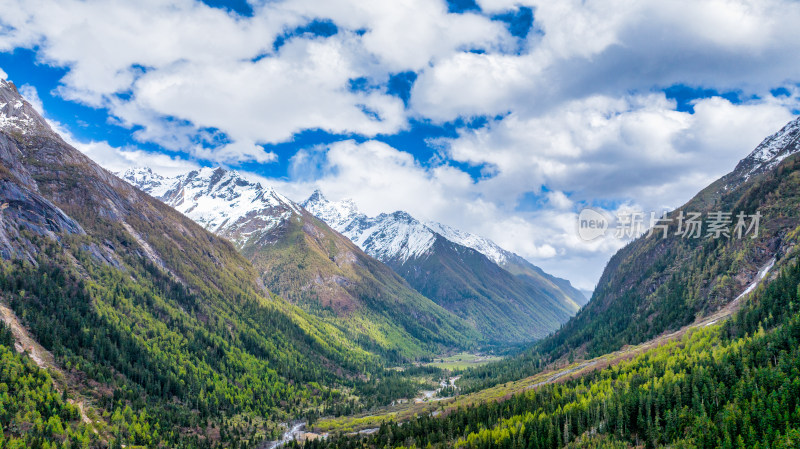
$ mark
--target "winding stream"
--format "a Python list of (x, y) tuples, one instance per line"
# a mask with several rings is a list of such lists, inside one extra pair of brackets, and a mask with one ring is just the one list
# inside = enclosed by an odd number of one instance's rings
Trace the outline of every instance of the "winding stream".
[(276, 441), (272, 441), (265, 444), (262, 448), (265, 449), (275, 449), (279, 448), (292, 441), (296, 439), (305, 433), (306, 421), (294, 422), (291, 427), (286, 431), (282, 435), (280, 440)]

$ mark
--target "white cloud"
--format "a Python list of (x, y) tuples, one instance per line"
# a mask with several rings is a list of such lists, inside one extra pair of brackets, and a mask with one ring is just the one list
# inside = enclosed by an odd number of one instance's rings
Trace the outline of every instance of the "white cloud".
[(388, 2), (366, 2), (358, 0), (332, 0), (321, 2), (310, 0), (285, 2), (282, 6), (306, 16), (328, 18), (350, 30), (364, 30), (361, 42), (365, 51), (377, 57), (382, 68), (389, 72), (416, 71), (439, 59), (463, 50), (478, 49), (487, 51), (506, 49), (512, 45), (511, 37), (503, 25), (476, 14), (448, 14), (445, 1), (411, 0)]
[(115, 147), (104, 141), (91, 140), (87, 142), (77, 138), (61, 123), (49, 120), (47, 124), (69, 144), (83, 153), (104, 168), (114, 173), (118, 173), (134, 167), (150, 167), (160, 174), (167, 176), (182, 174), (200, 167), (197, 163), (178, 156), (172, 156), (162, 153), (148, 152), (135, 147), (125, 148)]
[[(318, 128), (335, 133), (356, 133), (367, 135), (395, 132), (405, 125), (402, 101), (398, 98), (371, 92), (350, 92), (343, 88), (349, 79), (359, 77), (359, 72), (355, 69), (349, 39), (307, 40), (291, 41), (280, 49), (280, 58), (265, 58), (257, 62), (234, 62), (224, 65), (178, 65), (172, 69), (143, 74), (134, 88), (139, 107), (189, 120), (198, 127), (213, 127), (223, 130), (236, 140), (276, 142), (289, 140), (293, 134), (306, 129)], [(380, 118), (374, 118), (364, 110), (370, 110)]]
[[(332, 198), (352, 197), (370, 214), (401, 209), (487, 236), (556, 273), (590, 288), (619, 241), (581, 242), (575, 231), (576, 208), (592, 202), (649, 210), (676, 206), (732, 167), (764, 137), (788, 121), (800, 103), (796, 85), (800, 80), (800, 3), (784, 0), (681, 0), (666, 2), (630, 2), (622, 0), (478, 0), (486, 12), (499, 13), (529, 5), (534, 11), (534, 27), (523, 43), (512, 37), (501, 22), (477, 13), (449, 14), (444, 1), (408, 0), (391, 2), (287, 0), (256, 4), (253, 17), (243, 17), (190, 0), (119, 2), (99, 0), (0, 0), (0, 52), (22, 47), (34, 49), (40, 62), (69, 68), (56, 93), (68, 99), (109, 109), (114, 123), (130, 128), (135, 139), (163, 146), (174, 153), (158, 155), (131, 148), (115, 148), (103, 142), (75, 143), (80, 149), (114, 170), (141, 163), (175, 171), (194, 166), (194, 159), (234, 165), (247, 160), (266, 164), (291, 156), (289, 179), (269, 181), (298, 200), (318, 184)], [(487, 125), (477, 129), (460, 128), (458, 137), (436, 141), (440, 154), (428, 160), (374, 140), (341, 142), (282, 155), (266, 151), (259, 144), (291, 141), (294, 134), (308, 129), (371, 138), (407, 130), (410, 117), (433, 124), (464, 118), (488, 117)], [(715, 96), (694, 102), (694, 113), (682, 112), (661, 91), (675, 84), (740, 94), (739, 105)], [(289, 37), (277, 50), (273, 45), (278, 37), (315, 19), (332, 20), (339, 32), (327, 38), (307, 34)], [(418, 74), (408, 106), (386, 92), (389, 75), (407, 70)], [(475, 181), (451, 161), (483, 167), (493, 176)], [(350, 79), (365, 78), (368, 89), (350, 89)], [(790, 89), (789, 97), (775, 97), (769, 92), (778, 86)]]
[[(444, 2), (417, 0), (402, 2), (377, 2), (343, 1), (321, 3), (304, 1), (270, 2), (255, 7), (253, 17), (245, 18), (190, 0), (121, 3), (102, 1), (5, 0), (0, 51), (21, 47), (37, 47), (37, 55), (43, 62), (70, 68), (57, 92), (63, 97), (97, 107), (106, 107), (124, 126), (140, 126), (134, 137), (221, 162), (230, 162), (236, 158), (268, 163), (275, 155), (263, 154), (255, 144), (289, 141), (295, 133), (308, 129), (320, 129), (334, 133), (370, 136), (395, 133), (407, 126), (403, 101), (381, 89), (349, 90), (350, 79), (365, 77), (373, 84), (386, 82), (390, 73), (421, 69), (436, 60), (466, 49), (497, 51), (509, 48), (513, 41), (503, 24), (475, 14), (448, 14)], [(341, 31), (328, 39), (306, 35), (289, 38), (277, 51), (272, 46), (278, 36), (315, 18), (333, 19)], [(195, 140), (207, 128), (219, 129), (233, 142), (214, 151)]]
[(44, 108), (41, 100), (35, 87), (29, 84), (24, 84), (18, 88), (20, 93), (31, 105), (35, 110), (41, 114), (43, 114)]
[(7, 73), (0, 68), (0, 79), (6, 80), (8, 77)]
[[(799, 104), (796, 97), (765, 99), (737, 105), (718, 97), (697, 101), (694, 114), (674, 111), (674, 104), (659, 93), (617, 99), (599, 96), (568, 103), (546, 117), (522, 120), (514, 115), (492, 122), (482, 129), (465, 131), (456, 139), (439, 141), (451, 159), (471, 164), (489, 164), (494, 167), (494, 177), (476, 181), (445, 162), (422, 165), (409, 154), (375, 140), (359, 144), (351, 140), (300, 152), (293, 160), (291, 179), (266, 181), (296, 200), (302, 200), (317, 186), (333, 199), (352, 198), (369, 215), (403, 209), (420, 218), (436, 220), (491, 238), (501, 245), (530, 259), (550, 272), (571, 279), (582, 288), (592, 289), (608, 257), (626, 242), (612, 237), (587, 242), (580, 239), (576, 229), (578, 209), (593, 202), (612, 204), (623, 201), (609, 211), (612, 216), (623, 209), (641, 211), (649, 223), (649, 213), (678, 207), (704, 187), (728, 171), (766, 136), (778, 129), (792, 117), (789, 109)], [(532, 208), (521, 202), (529, 192), (541, 198)]]
[(536, 1), (526, 2), (535, 8), (535, 25), (540, 32), (529, 33), (528, 42), (530, 51), (519, 55), (454, 53), (422, 71), (415, 85), (412, 100), (413, 111), (418, 115), (448, 122), (460, 116), (503, 114), (511, 110), (525, 116), (545, 115), (566, 101), (597, 94), (623, 96), (633, 91), (646, 91), (678, 84), (743, 92), (744, 97), (768, 95), (770, 89), (796, 82), (800, 68), (800, 30), (796, 25), (800, 17), (800, 3), (777, 0), (755, 1), (725, 0), (658, 2), (592, 1)]

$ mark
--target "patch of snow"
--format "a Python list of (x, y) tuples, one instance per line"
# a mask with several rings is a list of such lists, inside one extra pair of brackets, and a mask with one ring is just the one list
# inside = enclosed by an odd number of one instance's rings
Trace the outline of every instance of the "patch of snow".
[(176, 182), (177, 178), (167, 178), (153, 172), (150, 168), (144, 167), (135, 167), (127, 170), (119, 175), (119, 177), (154, 197), (159, 198), (163, 196)]
[(738, 301), (754, 290), (763, 279), (775, 263), (774, 257), (770, 262), (760, 269), (755, 279), (741, 294), (736, 297), (734, 301)]
[(744, 159), (752, 164), (749, 170), (743, 177), (747, 179), (754, 174), (768, 169), (774, 167), (787, 157), (799, 151), (800, 151), (800, 146), (797, 141), (800, 140), (800, 118), (797, 118), (786, 125), (779, 131), (763, 140), (749, 156)]
[(321, 192), (315, 191), (302, 205), (311, 213), (348, 238), (368, 254), (382, 261), (397, 260), (404, 262), (410, 259), (422, 257), (432, 247), (438, 235), (428, 227), (405, 212), (400, 211), (389, 214), (381, 214), (376, 217), (369, 217), (359, 212), (352, 200), (333, 202), (327, 200)]
[(352, 200), (334, 202), (327, 200), (321, 192), (317, 189), (302, 205), (310, 212), (347, 237), (366, 252), (382, 261), (393, 260), (407, 261), (408, 259), (420, 257), (426, 253), (438, 237), (475, 250), (483, 254), (498, 265), (506, 263), (514, 254), (503, 249), (489, 239), (465, 232), (437, 222), (421, 222), (405, 212), (400, 211), (390, 214), (382, 214), (375, 217), (369, 217), (359, 212)]
[(425, 224), (430, 228), (450, 241), (473, 249), (486, 256), (495, 263), (499, 265), (506, 263), (513, 254), (499, 246), (489, 239), (456, 229), (440, 223), (430, 221)]
[(154, 173), (149, 168), (137, 168), (128, 170), (120, 177), (169, 205), (212, 232), (228, 237), (241, 244), (256, 232), (268, 232), (287, 220), (294, 214), (302, 215), (302, 209), (293, 202), (270, 187), (264, 187), (259, 183), (252, 182), (241, 176), (238, 172), (221, 168), (202, 168), (171, 178), (166, 178)]

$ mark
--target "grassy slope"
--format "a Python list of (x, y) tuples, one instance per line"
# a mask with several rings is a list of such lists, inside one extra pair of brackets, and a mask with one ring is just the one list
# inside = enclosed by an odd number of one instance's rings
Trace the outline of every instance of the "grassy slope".
[(493, 343), (516, 343), (541, 338), (557, 328), (561, 323), (566, 322), (574, 311), (562, 304), (556, 294), (526, 282), (518, 281), (516, 277), (492, 262), (481, 254), (468, 248), (453, 245), (441, 238), (435, 241), (432, 253), (409, 263), (388, 263), (416, 289), (448, 310), (470, 322)]
[(403, 357), (417, 357), (439, 352), (447, 348), (467, 348), (480, 341), (480, 336), (463, 321), (417, 292), (388, 267), (368, 256), (348, 240), (311, 215), (304, 212), (302, 217), (295, 216), (270, 235), (272, 242), (264, 244), (261, 237), (254, 237), (243, 245), (242, 252), (259, 270), (266, 285), (328, 323), (338, 328), (351, 339), (363, 347), (393, 360)]

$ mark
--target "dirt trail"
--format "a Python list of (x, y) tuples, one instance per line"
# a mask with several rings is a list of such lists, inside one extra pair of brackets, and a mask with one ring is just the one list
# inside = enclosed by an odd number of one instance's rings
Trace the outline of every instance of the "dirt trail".
[(565, 376), (576, 372), (584, 370), (586, 368), (591, 368), (599, 362), (596, 360), (591, 360), (555, 373), (546, 379), (524, 388), (524, 392), (525, 391), (536, 388), (540, 386), (552, 383)]
[[(31, 337), (27, 329), (23, 326), (14, 312), (4, 304), (0, 302), (0, 319), (9, 327), (15, 339), (15, 349), (21, 353), (27, 353), (30, 358), (41, 368), (47, 370), (52, 374), (56, 374), (53, 379), (55, 387), (60, 393), (65, 386), (59, 385), (58, 378), (65, 379), (67, 375), (56, 365), (54, 356)], [(85, 412), (87, 405), (81, 400), (68, 399), (70, 403), (77, 406), (80, 412), (81, 420), (87, 424), (91, 424), (92, 422)]]

